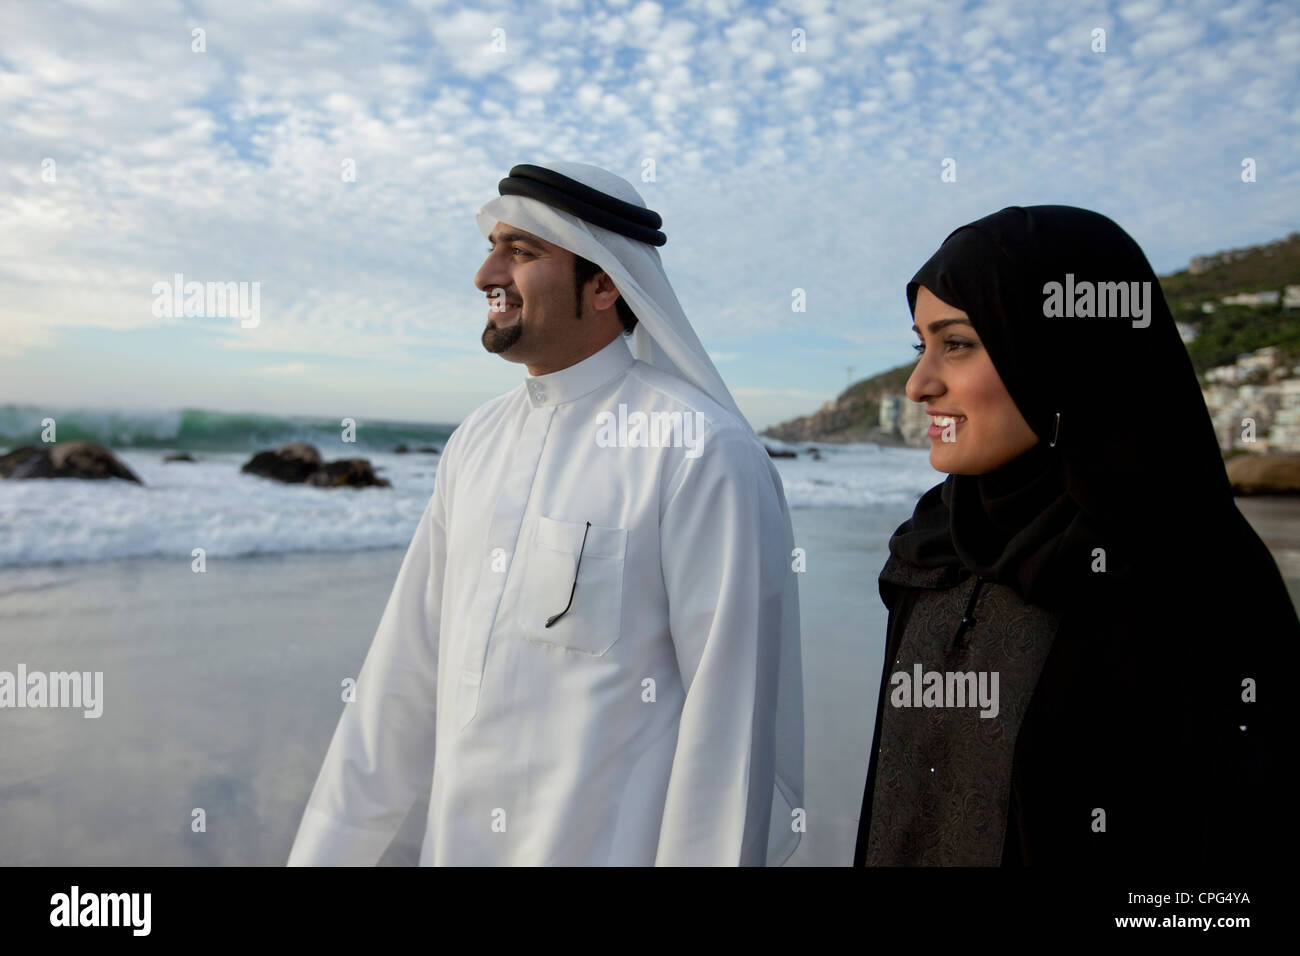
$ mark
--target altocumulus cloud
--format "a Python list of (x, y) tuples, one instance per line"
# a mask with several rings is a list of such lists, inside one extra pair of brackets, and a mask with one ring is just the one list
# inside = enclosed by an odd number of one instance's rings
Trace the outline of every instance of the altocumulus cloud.
[[(955, 225), (1008, 204), (1063, 202), (1095, 207), (1124, 223), (1162, 269), (1180, 268), (1191, 254), (1277, 237), (1295, 227), (1277, 211), (1300, 208), (1295, 152), (1300, 24), (1290, 5), (1199, 0), (1170, 9), (1150, 1), (1109, 6), (1094, 16), (1070, 3), (851, 3), (634, 2), (473, 5), (444, 2), (284, 5), (63, 2), (0, 5), (0, 361), (0, 376), (92, 329), (116, 331), (159, 327), (149, 308), (151, 284), (178, 272), (200, 279), (262, 282), (262, 322), (253, 335), (232, 322), (204, 327), (213, 347), (232, 354), (275, 352), (272, 367), (295, 369), (316, 358), (380, 364), (424, 355), (448, 385), (480, 389), (447, 419), (517, 381), (517, 371), (480, 350), (482, 298), (470, 282), (485, 250), (471, 216), (512, 163), (561, 157), (596, 162), (631, 178), (664, 218), (670, 240), (662, 255), (704, 342), (728, 356), (727, 374), (756, 422), (808, 410), (792, 395), (815, 394), (842, 349), (865, 371), (903, 361), (908, 338), (902, 283)], [(1243, 155), (1259, 156), (1261, 180), (1245, 190), (1234, 174)], [(790, 313), (793, 288), (808, 289), (808, 312)], [(939, 182), (944, 157), (957, 159), (958, 183)], [(1090, 50), (1091, 30), (1107, 30), (1107, 53)], [(206, 53), (191, 51), (193, 29), (205, 31)], [(56, 161), (56, 182), (41, 179), (44, 159)], [(792, 30), (804, 31), (806, 51), (792, 51)], [(655, 180), (640, 181), (646, 159), (654, 161)], [(354, 183), (340, 176), (345, 161), (356, 163)]]

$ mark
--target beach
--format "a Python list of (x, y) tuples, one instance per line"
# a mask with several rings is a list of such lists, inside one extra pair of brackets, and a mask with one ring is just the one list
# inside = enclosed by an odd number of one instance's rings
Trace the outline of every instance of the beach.
[[(204, 573), (194, 573), (189, 547), (181, 541), (170, 555), (148, 554), (0, 567), (0, 669), (103, 672), (102, 717), (88, 718), (75, 709), (7, 709), (0, 714), (6, 768), (0, 782), (0, 865), (283, 865), (342, 707), (341, 682), (358, 671), (399, 568), (405, 547), (231, 554), (208, 554)], [(797, 543), (808, 555), (800, 584), (805, 694), (807, 831), (789, 865), (846, 865), (851, 863), (874, 718), (886, 619), (875, 585), (890, 535), (932, 478), (923, 467), (924, 453), (903, 452), (910, 476), (868, 506), (844, 504), (859, 480), (871, 486), (870, 450), (831, 451), (832, 461), (783, 463)], [(1250, 499), (1240, 505), (1273, 550), (1295, 596), (1300, 595), (1300, 499)], [(382, 863), (403, 866), (417, 862), (427, 793), (416, 804)], [(372, 509), (381, 505), (331, 502), (328, 491), (274, 488), (300, 495), (303, 508)], [(886, 457), (880, 469), (898, 472), (898, 459)]]
[(1239, 509), (1251, 523), (1273, 556), (1285, 581), (1293, 603), (1300, 608), (1300, 497), (1253, 497), (1236, 499)]
[[(133, 558), (51, 567), (0, 570), (0, 667), (104, 672), (103, 715), (88, 719), (76, 710), (11, 710), (4, 713), (5, 780), (0, 786), (0, 865), (279, 865), (285, 861), (305, 802), (342, 708), (340, 682), (358, 670), (402, 559), (402, 548), (339, 554), (291, 554), (209, 562), (206, 573), (194, 574), (188, 559)], [(873, 585), (893, 518), (859, 508), (796, 510), (796, 535), (808, 552), (808, 569), (801, 583), (806, 703), (808, 829), (791, 865), (839, 864), (850, 861), (873, 718), (885, 618)], [(425, 794), (383, 860), (399, 866), (417, 861)], [(190, 830), (194, 809), (206, 811), (206, 833)]]

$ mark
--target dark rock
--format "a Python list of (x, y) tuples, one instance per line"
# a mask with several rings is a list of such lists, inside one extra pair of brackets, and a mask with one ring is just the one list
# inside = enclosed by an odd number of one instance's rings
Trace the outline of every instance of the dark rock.
[(24, 445), (0, 457), (0, 477), (20, 479), (31, 477), (46, 477), (47, 475), (33, 475), (32, 471), (42, 467), (48, 470), (49, 466), (48, 457), (48, 449), (40, 449)]
[(309, 443), (301, 442), (296, 442), (283, 445), (277, 450), (278, 455), (288, 458), (294, 458), (319, 465), (323, 460), (317, 448)]
[(118, 478), (140, 484), (141, 480), (106, 448), (96, 443), (87, 441), (70, 441), (57, 443), (46, 448), (26, 447), (20, 448), (0, 457), (0, 476), (12, 479), (51, 478), (70, 478), (97, 479)]
[(170, 455), (164, 457), (163, 462), (196, 462), (196, 459), (188, 453), (179, 453)]
[(805, 451), (813, 460), (821, 460), (821, 454), (819, 449), (815, 447), (811, 447)]
[(791, 450), (775, 450), (765, 445), (764, 447), (771, 458), (793, 458), (797, 457), (797, 453)]
[(314, 446), (304, 443), (291, 443), (283, 446), (275, 451), (264, 451), (256, 454), (242, 467), (241, 472), (247, 473), (288, 483), (302, 483), (321, 467), (321, 456)]
[(346, 459), (323, 463), (316, 448), (306, 443), (292, 443), (274, 451), (260, 452), (241, 468), (243, 472), (290, 483), (303, 483), (316, 487), (363, 487), (367, 486), (390, 487), (390, 482), (376, 476), (369, 461), (362, 458)]
[(433, 446), (423, 446), (416, 450), (418, 453), (429, 454), (440, 454), (440, 449)]
[(307, 484), (319, 487), (364, 487), (369, 486), (390, 487), (390, 482), (376, 476), (368, 459), (357, 458), (334, 461), (322, 465), (307, 478)]
[(1234, 494), (1243, 495), (1279, 495), (1300, 493), (1300, 454), (1252, 454), (1237, 455), (1227, 462), (1226, 469)]
[(403, 444), (399, 444), (393, 449), (393, 453), (398, 454), (407, 454), (410, 450), (407, 445)]

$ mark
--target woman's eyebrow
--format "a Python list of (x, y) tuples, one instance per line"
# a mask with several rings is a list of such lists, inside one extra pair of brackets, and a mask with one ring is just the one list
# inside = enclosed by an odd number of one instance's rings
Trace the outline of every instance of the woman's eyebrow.
[[(937, 320), (929, 324), (929, 331), (931, 335), (935, 334), (944, 327), (954, 324), (964, 324), (971, 325), (969, 319), (965, 318), (948, 318)], [(921, 334), (917, 326), (913, 324), (911, 329), (919, 335)]]

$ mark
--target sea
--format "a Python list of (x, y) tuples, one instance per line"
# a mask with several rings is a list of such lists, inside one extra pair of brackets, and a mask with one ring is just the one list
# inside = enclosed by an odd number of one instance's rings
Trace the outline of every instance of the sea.
[[(413, 450), (442, 447), (454, 426), (357, 420), (356, 443), (342, 443), (338, 420), (186, 410), (145, 413), (0, 407), (0, 450), (39, 443), (42, 418), (55, 418), (58, 439), (88, 438), (108, 447), (145, 482), (58, 480), (0, 481), (0, 669), (102, 674), (102, 714), (91, 720), (70, 709), (0, 709), (0, 865), (282, 866), (341, 712), (340, 684), (361, 666), (417, 522), (433, 490), (440, 455)], [(787, 866), (843, 866), (852, 860), (880, 681), (886, 620), (876, 581), (891, 533), (939, 476), (922, 450), (873, 446), (764, 442), (773, 450), (794, 451), (797, 457), (775, 459), (807, 566), (800, 583), (805, 735), (805, 834)], [(392, 487), (328, 489), (278, 483), (239, 472), (253, 453), (293, 441), (312, 442), (326, 459), (365, 456)], [(418, 860), (428, 796), (426, 786), (380, 863), (411, 866)], [(204, 549), (205, 573), (194, 573), (192, 552)], [(194, 463), (164, 463), (175, 452), (189, 452)]]
[[(0, 449), (38, 443), (42, 417), (55, 417), (59, 439), (88, 438), (108, 446), (145, 481), (0, 481), (0, 671), (102, 673), (101, 714), (89, 720), (77, 709), (0, 709), (0, 866), (280, 866), (286, 861), (307, 800), (342, 711), (341, 688), (361, 667), (436, 474), (438, 454), (394, 454), (395, 445), (441, 448), (453, 426), (358, 420), (355, 443), (342, 443), (338, 421), (190, 410), (150, 413), (0, 408)], [(848, 866), (853, 858), (883, 665), (887, 616), (876, 582), (893, 531), (938, 479), (924, 450), (869, 445), (786, 444), (764, 439), (770, 448), (797, 452), (776, 460), (807, 566), (799, 581), (804, 694), (806, 831), (787, 866)], [(253, 478), (238, 470), (255, 452), (291, 441), (312, 441), (326, 458), (366, 456), (393, 487), (324, 489)], [(1277, 500), (1247, 503), (1300, 601), (1300, 502)], [(381, 860), (381, 865), (414, 865), (418, 860), (429, 794), (426, 785)], [(205, 548), (206, 572), (195, 574), (191, 552)], [(197, 463), (163, 463), (175, 451), (190, 452)]]
[[(84, 438), (108, 447), (142, 479), (143, 486), (121, 481), (0, 481), (0, 567), (184, 554), (201, 547), (208, 557), (233, 557), (296, 552), (342, 552), (406, 546), (433, 490), (439, 455), (416, 450), (442, 447), (456, 425), (357, 420), (353, 442), (344, 442), (339, 420), (184, 409), (152, 412), (39, 408), (9, 404), (0, 408), (0, 452), (40, 443), (43, 418), (54, 418), (59, 442)], [(763, 438), (769, 449), (796, 451), (797, 457), (776, 459), (790, 509), (845, 507), (894, 511), (913, 502), (940, 478), (922, 450), (862, 444), (785, 443)], [(240, 468), (256, 452), (299, 440), (316, 445), (325, 459), (365, 457), (390, 488), (330, 489), (284, 484), (240, 473)], [(165, 462), (166, 456), (183, 452), (195, 457), (195, 462)], [(401, 444), (412, 450), (404, 455), (393, 452)]]

